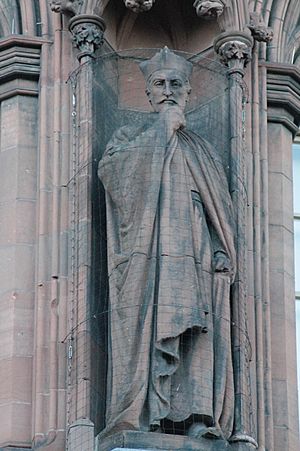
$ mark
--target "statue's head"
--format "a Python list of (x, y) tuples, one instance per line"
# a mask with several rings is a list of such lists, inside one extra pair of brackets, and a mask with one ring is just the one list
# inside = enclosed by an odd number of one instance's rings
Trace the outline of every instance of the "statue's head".
[(189, 80), (193, 68), (192, 64), (185, 59), (177, 55), (165, 47), (156, 54), (150, 59), (141, 63), (140, 68), (146, 80), (147, 85), (146, 90), (149, 100), (154, 110), (158, 112), (164, 109), (168, 105), (177, 105), (180, 109), (184, 110), (188, 101), (189, 95), (191, 91)]

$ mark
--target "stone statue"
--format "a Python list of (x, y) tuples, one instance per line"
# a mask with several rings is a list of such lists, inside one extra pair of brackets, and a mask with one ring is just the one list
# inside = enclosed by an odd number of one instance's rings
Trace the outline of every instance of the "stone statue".
[(107, 215), (109, 294), (109, 362), (107, 390), (106, 435), (121, 430), (152, 431), (187, 435), (194, 437), (229, 438), (232, 432), (234, 400), (231, 348), (230, 287), (235, 275), (235, 257), (232, 204), (222, 163), (209, 143), (186, 128), (185, 109), (191, 89), (189, 81), (192, 71), (192, 64), (165, 47), (152, 58), (140, 64), (147, 86), (146, 92), (157, 115), (149, 127), (125, 126), (115, 132), (99, 164), (99, 176), (106, 190)]

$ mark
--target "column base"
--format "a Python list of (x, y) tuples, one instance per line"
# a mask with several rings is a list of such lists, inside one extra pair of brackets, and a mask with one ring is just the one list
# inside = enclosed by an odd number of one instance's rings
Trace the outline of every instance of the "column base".
[(69, 427), (68, 434), (68, 451), (94, 451), (94, 423), (87, 419), (81, 419), (76, 421)]

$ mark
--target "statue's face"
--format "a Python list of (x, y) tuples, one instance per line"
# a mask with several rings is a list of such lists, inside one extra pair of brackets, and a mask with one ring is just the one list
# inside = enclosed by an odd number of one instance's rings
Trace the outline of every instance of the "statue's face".
[(147, 92), (151, 104), (155, 111), (159, 112), (166, 108), (167, 105), (172, 106), (178, 106), (182, 111), (185, 109), (189, 96), (190, 90), (190, 86), (188, 82), (180, 72), (172, 69), (163, 69), (155, 72), (151, 77), (147, 87)]

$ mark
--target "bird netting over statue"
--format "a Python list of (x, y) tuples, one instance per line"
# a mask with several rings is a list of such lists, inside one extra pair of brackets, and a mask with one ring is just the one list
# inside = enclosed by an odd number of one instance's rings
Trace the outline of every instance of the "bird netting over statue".
[(228, 181), (230, 176), (229, 107), (228, 81), (223, 65), (212, 59), (165, 50), (143, 49), (104, 54), (93, 62), (93, 137), (92, 172), (92, 273), (89, 316), (92, 348), (91, 373), (91, 415), (101, 440), (118, 430), (154, 431), (171, 434), (228, 439), (232, 433), (234, 418), (234, 385), (231, 340), (232, 333), (231, 288), (236, 272), (235, 221)]

